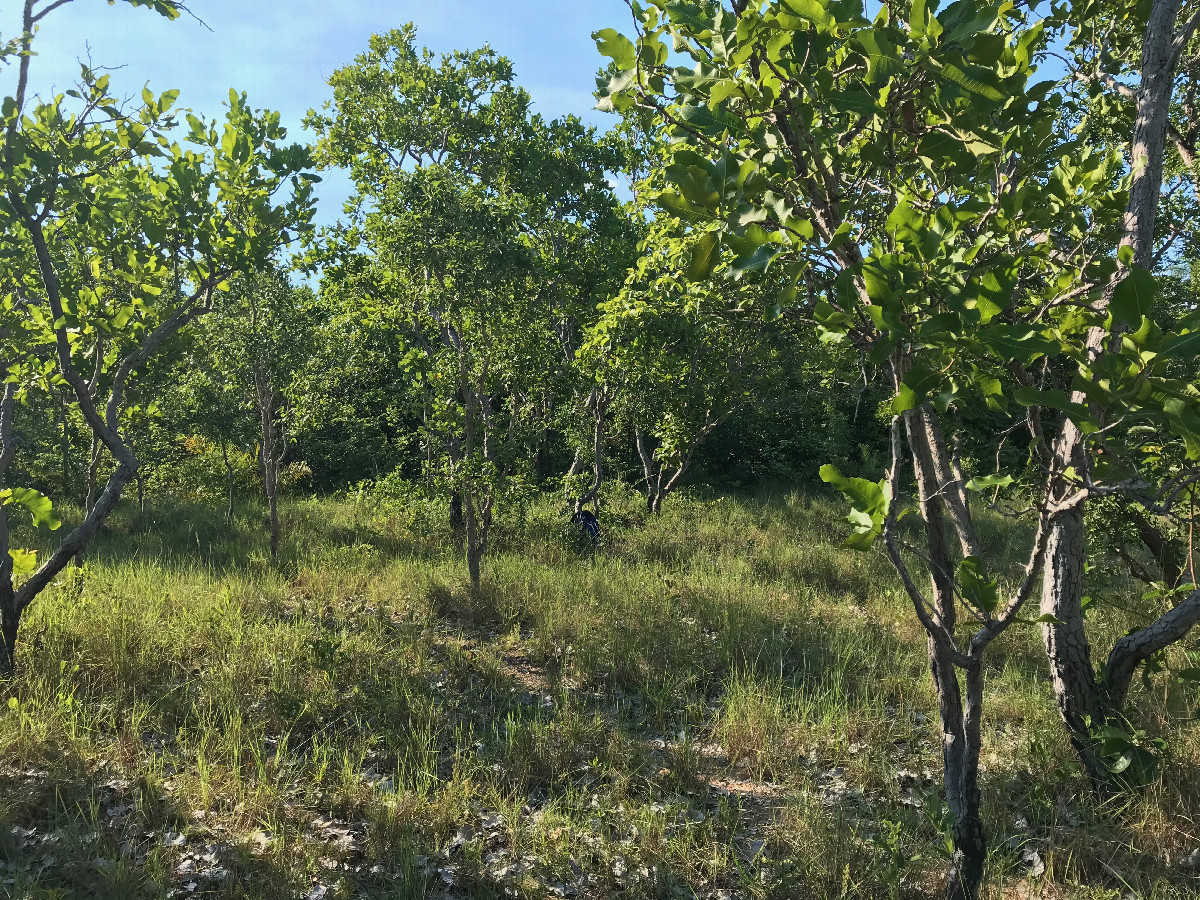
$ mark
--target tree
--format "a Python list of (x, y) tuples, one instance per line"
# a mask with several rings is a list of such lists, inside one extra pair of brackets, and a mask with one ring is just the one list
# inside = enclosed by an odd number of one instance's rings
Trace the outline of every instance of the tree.
[(407, 344), (406, 363), (423, 401), (427, 465), (462, 517), (468, 570), (473, 584), (478, 584), (496, 502), (515, 485), (544, 426), (550, 385), (569, 364), (573, 314), (595, 297), (600, 253), (590, 246), (594, 235), (613, 235), (617, 209), (605, 173), (617, 157), (574, 119), (547, 122), (530, 112), (528, 95), (513, 84), (511, 65), (488, 49), (450, 54), (435, 63), (432, 53), (416, 50), (412, 26), (372, 38), (368, 52), (330, 78), (334, 93), (331, 115), (310, 114), (323, 162), (349, 166), (357, 188), (354, 224), (343, 239), (344, 255), (361, 254), (365, 259), (337, 270), (349, 275), (365, 306), (390, 308), (391, 320)]
[[(1192, 592), (1150, 625), (1117, 641), (1099, 678), (1095, 675), (1083, 616), (1086, 498), (1114, 491), (1088, 485), (1082, 493), (1072, 473), (1091, 473), (1112, 463), (1094, 458), (1098, 450), (1116, 460), (1132, 462), (1122, 494), (1166, 512), (1197, 478), (1190, 465), (1157, 485), (1146, 479), (1135, 448), (1088, 435), (1093, 417), (1070, 414), (1050, 449), (1052, 468), (1060, 473), (1052, 489), (1055, 503), (1078, 498), (1052, 525), (1042, 595), (1043, 633), (1058, 706), (1072, 740), (1097, 785), (1105, 787), (1112, 767), (1128, 768), (1131, 758), (1120, 735), (1124, 721), (1122, 709), (1133, 675), (1142, 661), (1183, 637), (1200, 618), (1200, 589)], [(1098, 48), (1092, 18), (1103, 9), (1094, 4), (1087, 8), (1088, 19), (1074, 19), (1071, 46), (1081, 78), (1100, 83), (1135, 106), (1129, 154), (1129, 192), (1118, 237), (1120, 270), (1094, 302), (1095, 313), (1112, 315), (1089, 328), (1079, 376), (1105, 375), (1123, 363), (1122, 354), (1113, 352), (1114, 342), (1142, 344), (1146, 350), (1169, 356), (1193, 355), (1194, 336), (1155, 346), (1139, 336), (1158, 327), (1151, 321), (1153, 284), (1148, 275), (1161, 257), (1155, 228), (1162, 190), (1166, 149), (1173, 132), (1181, 155), (1188, 152), (1185, 139), (1169, 121), (1180, 61), (1200, 22), (1200, 10), (1183, 17), (1181, 0), (1156, 0), (1121, 10)], [(1200, 419), (1195, 415), (1196, 390), (1176, 381), (1159, 400), (1167, 429), (1187, 442), (1186, 457), (1200, 458)], [(1094, 393), (1077, 384), (1069, 403), (1095, 405)], [(1137, 77), (1138, 88), (1128, 87), (1117, 75)], [(1105, 760), (1110, 746), (1117, 750), (1112, 766)], [(1200, 71), (1200, 61), (1191, 60), (1191, 67)]]
[[(1059, 125), (1073, 110), (1054, 82), (1032, 82), (1045, 28), (1011, 4), (885, 5), (871, 22), (854, 0), (778, 0), (764, 4), (656, 1), (634, 6), (636, 42), (610, 29), (597, 33), (599, 48), (616, 63), (599, 81), (602, 107), (653, 111), (676, 139), (671, 181), (658, 203), (693, 224), (693, 278), (712, 275), (721, 245), (736, 253), (727, 273), (784, 272), (793, 287), (780, 294), (826, 341), (848, 341), (874, 363), (887, 365), (892, 392), (891, 468), (879, 483), (846, 476), (829, 466), (821, 474), (852, 502), (850, 547), (865, 549), (882, 540), (926, 635), (943, 733), (944, 790), (953, 822), (954, 859), (946, 890), (950, 897), (977, 897), (986, 856), (977, 781), (986, 650), (1019, 620), (1042, 569), (1055, 570), (1050, 538), (1086, 497), (1121, 490), (1124, 477), (1116, 467), (1071, 465), (1053, 436), (1076, 429), (1091, 450), (1135, 422), (1189, 438), (1200, 432), (1178, 403), (1189, 388), (1170, 375), (1170, 354), (1187, 352), (1189, 336), (1168, 334), (1143, 317), (1145, 277), (1111, 252), (1123, 204), (1120, 158), (1091, 148)], [(1040, 477), (1023, 484), (1031, 503), (1003, 491), (1022, 473), (966, 470), (943, 418), (967, 402), (1017, 414), (1013, 426), (1027, 428)], [(989, 491), (995, 504), (1037, 520), (1023, 565), (1008, 573), (986, 554), (973, 522), (970, 491)], [(911, 478), (925, 532), (919, 545), (908, 544), (897, 528)], [(1088, 347), (1096, 328), (1116, 336), (1101, 364)], [(1062, 373), (1086, 405), (1053, 382)], [(923, 590), (911, 571), (920, 564), (930, 584)], [(675, 65), (668, 44), (695, 66)]]
[[(214, 436), (225, 445), (236, 433), (258, 433), (257, 450), (269, 518), (269, 545), (272, 558), (277, 557), (280, 538), (278, 495), (281, 465), (286, 461), (292, 444), (293, 398), (300, 378), (314, 352), (313, 342), (318, 325), (312, 292), (307, 288), (291, 286), (285, 274), (274, 270), (240, 276), (224, 299), (207, 319), (201, 341), (212, 362), (206, 367), (218, 390), (225, 395), (221, 405), (227, 415), (212, 418), (216, 426), (227, 426)], [(229, 412), (235, 412), (232, 422), (227, 421)]]
[(601, 368), (603, 384), (595, 399), (601, 410), (615, 402), (617, 420), (631, 431), (642, 468), (648, 511), (659, 514), (664, 498), (681, 483), (704, 440), (751, 397), (755, 384), (768, 377), (772, 327), (764, 322), (763, 304), (754, 290), (733, 282), (693, 283), (686, 278), (692, 249), (680, 240), (680, 223), (672, 215), (660, 215), (650, 226), (641, 254), (620, 295), (602, 306), (603, 315), (592, 330), (588, 356)]
[[(174, 335), (208, 310), (233, 273), (258, 267), (309, 220), (311, 191), (303, 174), (309, 155), (302, 146), (285, 147), (278, 114), (251, 111), (244, 96), (232, 91), (223, 128), (188, 114), (187, 145), (172, 141), (174, 90), (157, 97), (146, 88), (140, 107), (127, 112), (108, 91), (109, 78), (83, 68), (81, 88), (46, 100), (29, 97), (29, 73), (34, 25), (62, 3), (25, 0), (23, 36), (8, 49), (19, 54), (16, 95), (4, 101), (3, 149), (0, 153), (0, 266), (6, 294), (0, 313), (0, 359), (7, 374), (0, 410), (0, 479), (15, 458), (16, 401), (47, 371), (70, 392), (71, 402), (115, 465), (98, 497), (80, 521), (18, 587), (13, 577), (17, 559), (27, 572), (30, 556), (9, 546), (8, 509), (14, 502), (32, 511), (36, 521), (53, 524), (50, 500), (34, 491), (0, 484), (0, 668), (12, 668), (21, 614), (74, 556), (84, 551), (138, 471), (138, 459), (125, 435), (126, 390)], [(130, 0), (174, 18), (179, 4), (156, 0)]]

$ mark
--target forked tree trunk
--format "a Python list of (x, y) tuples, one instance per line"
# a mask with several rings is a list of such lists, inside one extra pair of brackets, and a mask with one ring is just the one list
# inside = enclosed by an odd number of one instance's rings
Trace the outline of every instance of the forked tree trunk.
[[(949, 900), (977, 900), (986, 860), (986, 842), (980, 814), (980, 795), (978, 787), (978, 764), (981, 746), (980, 721), (983, 679), (981, 663), (966, 671), (967, 703), (964, 707), (957, 670), (952, 656), (953, 648), (945, 639), (927, 631), (927, 647), (942, 729), (943, 783), (947, 806), (953, 817), (954, 858), (945, 893)], [(937, 449), (930, 438), (932, 426), (924, 422), (921, 410), (914, 410), (906, 415), (909, 444), (918, 488), (918, 504), (924, 522), (930, 571), (932, 602), (940, 626), (951, 636), (957, 623), (953, 574), (955, 567), (945, 508), (948, 485), (940, 485), (935, 466)]]
[[(1094, 732), (1111, 719), (1121, 720), (1121, 707), (1133, 669), (1151, 652), (1161, 649), (1160, 641), (1167, 635), (1184, 633), (1200, 616), (1200, 608), (1193, 610), (1184, 603), (1171, 612), (1170, 626), (1152, 630), (1157, 638), (1117, 643), (1104, 681), (1097, 681), (1083, 618), (1082, 604), (1085, 555), (1084, 506), (1082, 502), (1058, 517), (1051, 531), (1040, 612), (1055, 619), (1042, 628), (1057, 704), (1070, 738), (1098, 790), (1108, 790), (1109, 776), (1098, 754)], [(1169, 111), (1179, 54), (1196, 27), (1200, 14), (1195, 12), (1178, 33), (1175, 28), (1182, 0), (1153, 0), (1142, 44), (1141, 81), (1136, 94), (1136, 120), (1131, 146), (1132, 183), (1124, 219), (1121, 245), (1131, 248), (1135, 265), (1152, 269), (1154, 226), (1161, 188)], [(1067, 421), (1054, 449), (1057, 472), (1084, 463), (1083, 437), (1074, 423)], [(1089, 334), (1088, 349), (1093, 358), (1105, 354), (1111, 334), (1098, 327)], [(1060, 478), (1055, 499), (1060, 500), (1075, 488)], [(1111, 299), (1111, 288), (1100, 302), (1105, 307)], [(1074, 394), (1074, 402), (1087, 402), (1081, 393)]]

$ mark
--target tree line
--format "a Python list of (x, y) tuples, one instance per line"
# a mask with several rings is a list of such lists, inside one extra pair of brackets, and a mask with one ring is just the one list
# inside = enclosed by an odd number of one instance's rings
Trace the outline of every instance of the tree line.
[[(1159, 758), (1128, 707), (1136, 672), (1155, 670), (1200, 617), (1193, 542), (1200, 434), (1200, 321), (1194, 288), (1200, 12), (1179, 0), (986, 3), (896, 0), (869, 17), (860, 0), (631, 0), (628, 26), (599, 31), (598, 106), (616, 115), (609, 132), (535, 114), (508, 61), (487, 48), (438, 56), (420, 47), (412, 25), (372, 37), (368, 49), (330, 77), (331, 100), (306, 118), (316, 144), (288, 144), (278, 117), (232, 90), (223, 122), (176, 111), (177, 91), (119, 103), (104, 76), (84, 67), (78, 88), (48, 99), (30, 91), (30, 53), (38, 22), (62, 2), (25, 0), (23, 34), (2, 48), (18, 79), (3, 108), (0, 352), (6, 372), (0, 422), (0, 666), (12, 668), (22, 612), (87, 547), (132, 482), (139, 496), (208, 475), (233, 515), (235, 494), (253, 484), (268, 504), (271, 554), (280, 548), (279, 491), (293, 480), (320, 491), (397, 474), (444, 498), (472, 585), (481, 583), (495, 515), (531, 488), (561, 491), (566, 511), (595, 507), (613, 473), (639, 484), (652, 514), (686, 481), (820, 476), (849, 503), (847, 548), (885, 552), (925, 633), (942, 726), (945, 796), (954, 851), (947, 896), (976, 898), (986, 857), (978, 780), (987, 662), (1010, 627), (1039, 627), (1058, 711), (1095, 791), (1109, 795), (1151, 778)], [(1147, 625), (1092, 655), (1087, 560), (1148, 586)], [(337, 227), (313, 228), (313, 185), (328, 166), (349, 170), (355, 190)], [(984, 507), (1025, 523), (1017, 562), (985, 544), (976, 522)], [(17, 546), (10, 515), (53, 529), (73, 502), (72, 526), (44, 558)], [(172, 0), (125, 0), (173, 19), (184, 9)]]

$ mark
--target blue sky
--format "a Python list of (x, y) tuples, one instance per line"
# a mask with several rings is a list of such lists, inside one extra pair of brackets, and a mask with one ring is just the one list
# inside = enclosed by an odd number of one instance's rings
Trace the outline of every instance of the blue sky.
[[(118, 94), (136, 97), (147, 80), (155, 91), (180, 88), (180, 104), (212, 118), (220, 115), (230, 86), (247, 92), (252, 105), (280, 110), (292, 138), (307, 139), (299, 127), (305, 112), (328, 99), (327, 76), (365, 49), (369, 36), (412, 21), (418, 26), (418, 40), (436, 52), (476, 48), (486, 43), (513, 61), (518, 82), (532, 94), (538, 111), (549, 118), (570, 113), (605, 129), (613, 118), (593, 110), (594, 75), (602, 63), (589, 34), (610, 25), (627, 31), (631, 17), (623, 0), (189, 0), (191, 9), (208, 27), (185, 15), (172, 23), (147, 10), (96, 0), (76, 0), (46, 17), (36, 40), (31, 86), (42, 93), (69, 88), (77, 80), (79, 60), (89, 55), (94, 66), (124, 67), (112, 73), (112, 87)], [(349, 186), (345, 178), (334, 175), (322, 186), (319, 222), (335, 221)], [(20, 19), (19, 0), (0, 0), (0, 34), (6, 39), (18, 35)], [(15, 79), (13, 68), (0, 72), (0, 90), (11, 95)]]

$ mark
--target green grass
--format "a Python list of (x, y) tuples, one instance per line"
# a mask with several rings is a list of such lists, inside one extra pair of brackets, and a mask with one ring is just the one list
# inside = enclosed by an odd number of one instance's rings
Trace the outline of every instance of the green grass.
[[(143, 517), (124, 508), (94, 547), (83, 572), (69, 575), (38, 601), (25, 626), (20, 670), (0, 701), (0, 894), (16, 898), (197, 896), (231, 898), (591, 897), (722, 898), (921, 897), (936, 891), (946, 864), (939, 826), (940, 744), (923, 640), (885, 559), (838, 549), (842, 512), (833, 501), (786, 490), (732, 498), (671, 498), (660, 519), (646, 519), (638, 498), (616, 486), (607, 498), (604, 543), (596, 551), (581, 542), (549, 497), (500, 520), (481, 589), (471, 592), (437, 506), (301, 501), (284, 507), (285, 547), (278, 564), (267, 560), (262, 510), (246, 505), (230, 528), (218, 508), (159, 506)], [(1134, 694), (1144, 727), (1170, 743), (1162, 778), (1141, 794), (1099, 807), (1091, 798), (1054, 712), (1036, 633), (1025, 627), (1004, 636), (988, 671), (983, 783), (992, 853), (987, 891), (993, 897), (1168, 898), (1195, 896), (1198, 870), (1178, 864), (1199, 845), (1200, 743), (1191, 726), (1197, 696), (1158, 680)], [(984, 528), (992, 547), (1019, 549), (1021, 532), (990, 518)], [(1028, 878), (1025, 850), (1036, 850), (1046, 872)], [(1116, 617), (1103, 623), (1102, 644), (1130, 624)]]

